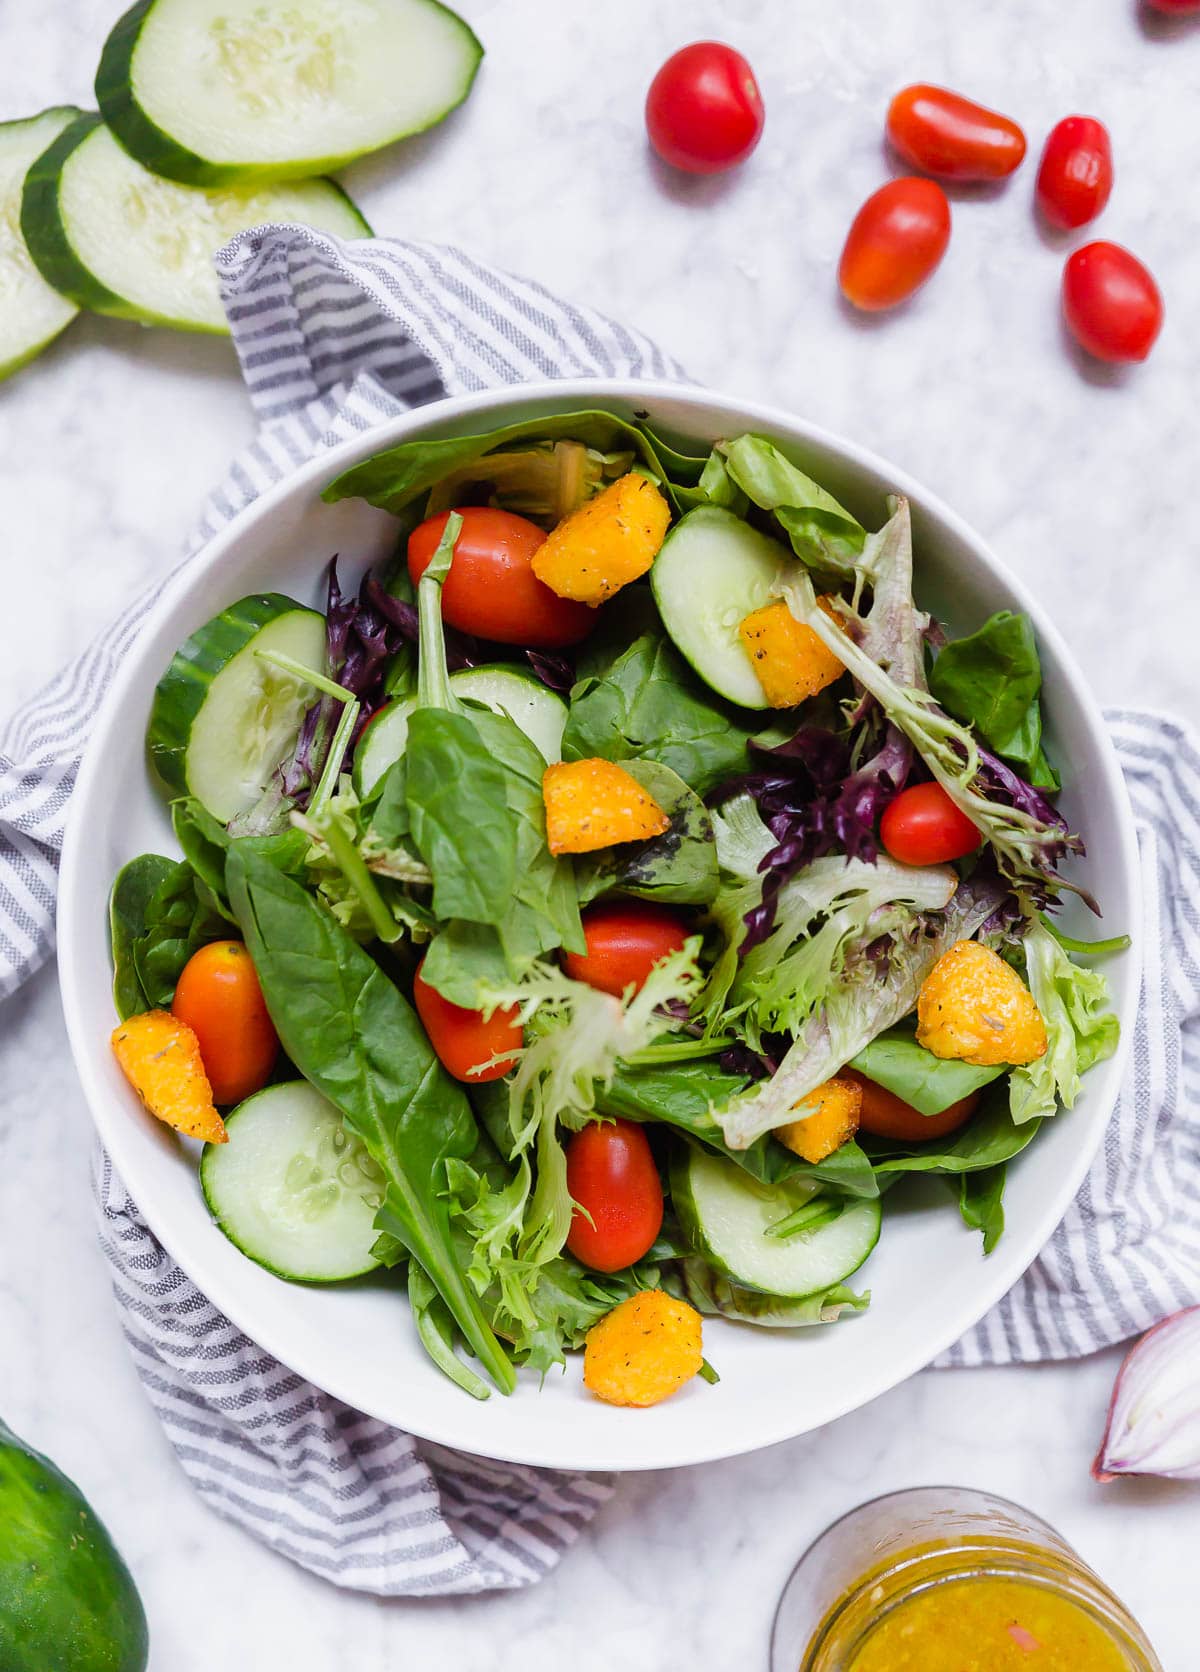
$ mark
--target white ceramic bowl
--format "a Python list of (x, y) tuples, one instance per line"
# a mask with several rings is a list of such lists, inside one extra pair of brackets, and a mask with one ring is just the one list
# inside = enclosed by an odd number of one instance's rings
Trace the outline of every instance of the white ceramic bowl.
[[(705, 1324), (706, 1352), (722, 1376), (716, 1388), (696, 1381), (669, 1402), (642, 1412), (603, 1405), (583, 1390), (578, 1357), (540, 1387), (527, 1375), (515, 1396), (478, 1403), (448, 1384), (425, 1358), (401, 1294), (381, 1286), (316, 1289), (280, 1281), (242, 1256), (210, 1220), (197, 1183), (195, 1153), (144, 1113), (114, 1062), (106, 901), (116, 869), (142, 850), (175, 851), (165, 803), (146, 766), (143, 738), (154, 685), (181, 641), (215, 612), (247, 593), (273, 589), (319, 604), (321, 569), (333, 551), (342, 553), (343, 585), (394, 545), (392, 519), (358, 502), (324, 505), (320, 491), (334, 475), (380, 449), (419, 434), (468, 434), (541, 414), (601, 405), (625, 416), (647, 411), (654, 427), (707, 442), (749, 430), (769, 433), (872, 527), (883, 521), (885, 493), (906, 493), (913, 504), (919, 598), (960, 633), (1003, 606), (1027, 611), (1042, 652), (1049, 748), (1064, 772), (1063, 811), (1087, 839), (1086, 881), (1104, 906), (1107, 932), (1136, 931), (1140, 923), (1134, 834), (1124, 785), (1100, 716), (1058, 632), (979, 538), (939, 501), (878, 457), (786, 414), (667, 384), (588, 381), (517, 388), (420, 408), (317, 457), (239, 516), (169, 588), (121, 668), (99, 718), (76, 788), (62, 869), (59, 927), (62, 994), (75, 1062), (99, 1133), (154, 1232), (199, 1286), (241, 1329), (294, 1370), (357, 1408), (426, 1437), (479, 1454), (542, 1465), (634, 1469), (686, 1464), (742, 1453), (810, 1430), (868, 1402), (925, 1365), (979, 1319), (1027, 1268), (1060, 1220), (1099, 1145), (1119, 1084), (1125, 1050), (1090, 1073), (1076, 1109), (1053, 1120), (1009, 1171), (1006, 1235), (987, 1260), (935, 1180), (921, 1208), (914, 1190), (888, 1212), (880, 1245), (856, 1280), (873, 1291), (870, 1311), (829, 1328), (775, 1333), (713, 1320)], [(1107, 965), (1126, 1043), (1130, 1039), (1140, 967), (1138, 946)]]

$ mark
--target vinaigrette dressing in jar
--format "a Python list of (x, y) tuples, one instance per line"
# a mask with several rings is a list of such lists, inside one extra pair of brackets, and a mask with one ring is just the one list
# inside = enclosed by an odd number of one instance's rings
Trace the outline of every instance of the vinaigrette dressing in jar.
[(798, 1563), (780, 1601), (772, 1639), (771, 1672), (1163, 1672), (1154, 1651), (1122, 1604), (1053, 1529), (1029, 1512), (990, 1494), (955, 1488), (924, 1488), (893, 1494), (860, 1507), (827, 1530)]

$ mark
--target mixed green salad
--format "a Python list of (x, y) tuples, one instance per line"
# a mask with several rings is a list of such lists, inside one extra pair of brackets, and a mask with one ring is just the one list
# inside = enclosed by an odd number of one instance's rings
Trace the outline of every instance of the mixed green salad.
[[(152, 1113), (205, 1142), (200, 1179), (216, 1223), (246, 1254), (285, 1278), (331, 1282), (390, 1267), (403, 1272), (419, 1338), (448, 1377), (474, 1395), (513, 1389), (517, 1365), (545, 1372), (625, 1302), (670, 1296), (661, 1328), (678, 1347), (692, 1310), (767, 1326), (827, 1324), (865, 1309), (869, 1293), (852, 1284), (908, 1175), (936, 1175), (987, 1254), (1003, 1232), (1005, 1170), (1116, 1044), (1118, 1027), (1095, 956), (1125, 943), (1070, 941), (1052, 921), (1082, 843), (1053, 805), (1059, 777), (1042, 743), (1041, 670), (1029, 621), (1005, 610), (954, 641), (915, 601), (909, 506), (893, 499), (882, 527), (870, 531), (766, 437), (742, 434), (700, 451), (598, 409), (387, 449), (332, 481), (326, 499), (362, 498), (396, 516), (399, 551), (348, 595), (331, 560), (324, 613), (274, 593), (237, 600), (182, 645), (158, 685), (147, 732), (150, 756), (168, 792), (181, 859), (145, 854), (122, 869), (110, 901), (120, 1061)], [(586, 1378), (602, 1398), (650, 1404), (701, 1366), (695, 1361), (658, 1379)]]

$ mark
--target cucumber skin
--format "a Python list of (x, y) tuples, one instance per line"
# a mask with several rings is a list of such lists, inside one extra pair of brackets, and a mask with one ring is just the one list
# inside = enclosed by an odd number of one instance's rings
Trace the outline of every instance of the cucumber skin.
[[(59, 189), (62, 171), (67, 159), (96, 129), (106, 125), (97, 113), (84, 113), (64, 131), (31, 167), (22, 193), (21, 231), (32, 258), (45, 281), (77, 306), (99, 314), (147, 326), (155, 325), (210, 336), (229, 336), (229, 328), (155, 314), (135, 306), (103, 285), (78, 259), (70, 243), (60, 212)], [(364, 229), (364, 237), (373, 236), (372, 230), (347, 192), (335, 181), (324, 182), (345, 200)]]
[(250, 595), (227, 608), (191, 635), (179, 649), (156, 686), (147, 731), (147, 747), (152, 764), (167, 787), (176, 795), (188, 795), (186, 757), (192, 726), (203, 705), (211, 681), (267, 624), (284, 614), (308, 608), (282, 594)]
[(0, 1661), (7, 1672), (144, 1672), (148, 1657), (148, 1631), (145, 1613), (132, 1577), (106, 1531), (77, 1487), (48, 1459), (23, 1443), (0, 1421)]
[[(34, 360), (74, 322), (75, 314), (47, 335), (7, 362), (0, 363), (0, 381), (4, 380)], [(45, 116), (62, 115), (73, 121), (84, 114), (77, 106), (66, 105), (46, 108), (31, 118), (22, 118), (0, 124), (0, 135), (8, 128), (22, 127)]]
[[(673, 1157), (670, 1166), (670, 1196), (685, 1240), (707, 1265), (736, 1287), (753, 1293), (774, 1294), (748, 1282), (744, 1276), (734, 1271), (711, 1247), (705, 1234), (690, 1186), (688, 1160), (691, 1146), (684, 1145)], [(836, 1281), (843, 1284), (863, 1265), (878, 1242), (882, 1224), (877, 1227), (874, 1240), (857, 1265)], [(782, 1295), (775, 1297), (784, 1300), (803, 1300), (806, 1295)], [(820, 1289), (808, 1292), (820, 1293)]]
[(70, 244), (60, 213), (59, 189), (62, 170), (69, 156), (103, 123), (96, 113), (81, 113), (31, 166), (23, 189), (20, 220), (22, 234), (32, 259), (46, 282), (79, 307), (118, 318), (139, 321), (145, 318), (124, 300), (99, 282), (78, 260)]
[[(321, 175), (436, 125), (469, 97), (484, 54), (484, 47), (467, 22), (438, 0), (429, 2), (453, 18), (475, 47), (475, 59), (460, 96), (422, 128), (401, 132), (369, 152), (355, 151), (317, 159), (309, 158), (286, 164), (217, 163), (203, 157), (178, 142), (157, 125), (137, 101), (133, 91), (133, 60), (143, 25), (156, 0), (139, 0), (115, 24), (103, 47), (95, 81), (95, 95), (101, 114), (114, 136), (132, 157), (152, 172), (181, 184), (206, 187), (266, 184)], [(374, 236), (368, 226), (364, 236)]]

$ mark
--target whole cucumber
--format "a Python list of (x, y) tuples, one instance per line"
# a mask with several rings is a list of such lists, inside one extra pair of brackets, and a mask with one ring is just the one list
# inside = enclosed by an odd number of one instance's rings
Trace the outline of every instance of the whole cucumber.
[(45, 1457), (25, 1445), (0, 1420), (0, 1665), (4, 1672), (144, 1672), (149, 1652), (145, 1612), (131, 1576), (105, 1529), (75, 1485)]

